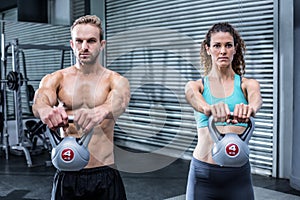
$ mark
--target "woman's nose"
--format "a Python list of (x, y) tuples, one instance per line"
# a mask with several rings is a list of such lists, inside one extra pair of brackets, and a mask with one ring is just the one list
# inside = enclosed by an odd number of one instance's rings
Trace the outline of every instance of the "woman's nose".
[(225, 46), (221, 46), (220, 53), (224, 54), (225, 52), (226, 54), (226, 50)]

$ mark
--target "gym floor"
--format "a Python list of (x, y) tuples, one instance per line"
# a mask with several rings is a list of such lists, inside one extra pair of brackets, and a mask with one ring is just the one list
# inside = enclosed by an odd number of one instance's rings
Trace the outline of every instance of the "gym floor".
[[(50, 158), (49, 152), (46, 152), (39, 155), (32, 156), (33, 165), (32, 167), (28, 167), (24, 156), (9, 155), (9, 159), (6, 159), (2, 153), (0, 157), (0, 200), (50, 200), (50, 196), (52, 180), (55, 171), (54, 167), (45, 164)], [(128, 200), (184, 200), (186, 181), (189, 165), (189, 160), (177, 159), (166, 167), (147, 173), (139, 173), (121, 172), (127, 193)], [(267, 199), (278, 200), (282, 200), (286, 199), (291, 200), (300, 200), (300, 192), (290, 187), (288, 180), (282, 179), (278, 179), (257, 175), (253, 175), (253, 181), (256, 200), (263, 200)]]

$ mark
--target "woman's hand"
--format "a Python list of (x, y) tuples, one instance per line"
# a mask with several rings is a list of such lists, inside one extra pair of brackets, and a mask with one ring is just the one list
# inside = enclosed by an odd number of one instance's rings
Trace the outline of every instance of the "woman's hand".
[(255, 111), (253, 107), (252, 106), (241, 103), (236, 105), (235, 106), (233, 114), (233, 119), (230, 121), (234, 124), (239, 123), (247, 123), (249, 120), (250, 116), (255, 116)]
[[(225, 122), (230, 123), (231, 119), (230, 118), (231, 113), (230, 112), (228, 105), (223, 102), (219, 102), (219, 103), (211, 105), (210, 108), (211, 115), (213, 116), (215, 122)], [(209, 113), (207, 110), (206, 113)]]
[(208, 116), (213, 115), (215, 123), (216, 122), (225, 122), (234, 124), (241, 123), (248, 123), (249, 119), (251, 116), (255, 117), (255, 109), (250, 105), (245, 104), (241, 103), (236, 105), (235, 106), (233, 113), (230, 112), (228, 105), (223, 102), (219, 102), (219, 103), (211, 105), (205, 112)]

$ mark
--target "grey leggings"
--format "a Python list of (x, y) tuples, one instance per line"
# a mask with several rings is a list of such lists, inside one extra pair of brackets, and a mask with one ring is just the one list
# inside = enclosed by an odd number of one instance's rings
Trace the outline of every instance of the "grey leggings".
[(186, 200), (254, 200), (254, 194), (253, 190), (250, 166), (249, 162), (241, 167), (223, 167), (216, 165), (206, 163), (198, 160), (193, 157), (190, 165), (190, 169), (188, 179), (186, 195)]

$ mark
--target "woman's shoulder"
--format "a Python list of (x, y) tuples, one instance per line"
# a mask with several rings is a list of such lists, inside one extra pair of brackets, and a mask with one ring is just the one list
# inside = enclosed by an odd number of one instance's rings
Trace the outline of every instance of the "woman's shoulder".
[(193, 86), (202, 87), (203, 87), (204, 83), (204, 78), (200, 78), (200, 79), (195, 80), (191, 80), (187, 83)]
[(202, 92), (204, 87), (203, 83), (203, 79), (198, 79), (196, 80), (191, 80), (187, 82), (185, 86), (185, 90), (187, 91), (191, 90), (192, 91), (198, 91)]
[(242, 84), (242, 88), (251, 88), (255, 87), (253, 88), (259, 87), (259, 83), (256, 79), (252, 78), (250, 78), (242, 77), (242, 81), (241, 79)]
[(241, 79), (242, 83), (249, 84), (254, 84), (259, 82), (255, 79), (253, 78), (252, 78), (241, 77)]

